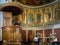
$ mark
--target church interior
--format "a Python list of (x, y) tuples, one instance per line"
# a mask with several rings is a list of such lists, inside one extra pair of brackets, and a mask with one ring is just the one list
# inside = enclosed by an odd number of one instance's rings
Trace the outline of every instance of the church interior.
[[(0, 25), (2, 25), (0, 28), (1, 28), (0, 31), (1, 37), (0, 35), (1, 39), (0, 41), (2, 45), (60, 45), (60, 1), (58, 0), (0, 0), (0, 19), (1, 17), (0, 21), (1, 19), (1, 24)], [(2, 14), (2, 18), (1, 16)], [(36, 42), (37, 40), (37, 44)]]

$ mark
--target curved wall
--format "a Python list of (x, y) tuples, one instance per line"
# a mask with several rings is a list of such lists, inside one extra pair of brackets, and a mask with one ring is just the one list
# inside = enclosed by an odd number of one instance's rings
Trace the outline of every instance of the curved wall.
[[(60, 22), (60, 17), (56, 16), (59, 14), (58, 11), (59, 8), (58, 7), (57, 2), (53, 3), (52, 3), (48, 5), (47, 3), (47, 5), (37, 6), (32, 6), (34, 7), (28, 6), (21, 4), (22, 5), (24, 9), (23, 13), (19, 15), (19, 20), (21, 23), (22, 28), (23, 28), (32, 27), (30, 28), (34, 27), (32, 28), (36, 27), (40, 28), (39, 27), (43, 28), (43, 27), (47, 28), (51, 28), (51, 26)], [(52, 4), (52, 5), (51, 6), (51, 4)], [(56, 20), (57, 20), (57, 21), (56, 22)]]
[[(55, 29), (55, 28), (60, 28), (60, 26), (59, 26), (60, 24), (56, 25), (55, 24), (60, 23), (59, 21), (60, 21), (60, 17), (58, 18), (57, 13), (59, 12), (57, 10), (60, 8), (58, 7), (59, 5), (57, 5), (57, 2), (50, 3), (51, 4), (43, 5), (43, 6), (38, 6), (36, 7), (36, 6), (32, 7), (31, 6), (26, 6), (26, 5), (24, 5), (17, 2), (17, 4), (19, 8), (21, 6), (24, 8), (23, 10), (24, 10), (23, 13), (18, 16), (19, 17), (19, 20), (21, 24), (21, 26), (23, 30), (22, 30), (22, 33), (25, 33), (21, 35), (24, 35), (24, 37), (22, 36), (24, 40), (26, 38), (27, 39), (28, 36), (26, 36), (27, 34), (26, 30), (28, 30), (28, 33), (31, 32), (32, 34), (36, 34), (37, 32), (41, 32), (42, 34), (43, 30), (47, 30), (47, 31), (45, 31), (45, 33), (43, 33), (43, 36), (45, 36), (44, 34), (45, 34), (46, 32), (49, 32), (49, 35), (52, 32), (52, 29)], [(59, 33), (57, 33), (58, 31), (56, 31), (58, 39), (60, 38), (58, 36), (60, 36)], [(15, 4), (16, 4), (15, 2), (12, 6)], [(37, 31), (35, 32), (35, 30)], [(51, 32), (50, 29), (51, 29)], [(58, 20), (56, 21), (56, 20)], [(8, 3), (7, 4), (8, 4)], [(4, 4), (3, 5), (4, 5)], [(20, 4), (20, 5), (19, 4)], [(57, 12), (56, 12), (57, 11)], [(59, 29), (60, 30), (60, 29)], [(49, 30), (49, 31), (48, 30)], [(32, 32), (33, 32), (33, 33)], [(26, 35), (25, 34), (26, 34)]]

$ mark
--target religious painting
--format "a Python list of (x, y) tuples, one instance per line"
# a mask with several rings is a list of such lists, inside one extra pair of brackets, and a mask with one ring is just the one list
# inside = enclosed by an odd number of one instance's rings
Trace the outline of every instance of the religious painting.
[(33, 22), (34, 21), (33, 14), (29, 14), (28, 16), (28, 20), (29, 22)]
[(41, 14), (37, 14), (37, 22), (40, 23), (41, 19)]

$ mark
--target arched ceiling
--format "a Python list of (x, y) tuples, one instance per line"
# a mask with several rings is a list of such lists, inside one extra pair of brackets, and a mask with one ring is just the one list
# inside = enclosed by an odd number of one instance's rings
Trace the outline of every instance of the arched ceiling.
[(19, 2), (25, 5), (34, 6), (38, 6), (42, 5), (53, 2), (54, 1), (56, 0), (18, 0)]

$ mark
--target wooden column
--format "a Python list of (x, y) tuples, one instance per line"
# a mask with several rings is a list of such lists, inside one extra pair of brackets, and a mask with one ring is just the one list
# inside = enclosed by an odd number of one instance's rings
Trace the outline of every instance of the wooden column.
[(3, 12), (3, 26), (12, 26), (12, 13), (10, 12)]

